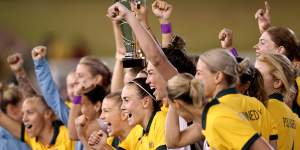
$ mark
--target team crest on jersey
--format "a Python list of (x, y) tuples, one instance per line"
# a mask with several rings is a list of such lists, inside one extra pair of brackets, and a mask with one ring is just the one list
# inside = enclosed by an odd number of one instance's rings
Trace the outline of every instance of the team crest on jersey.
[(149, 147), (150, 149), (154, 148), (154, 144), (151, 140), (149, 143)]

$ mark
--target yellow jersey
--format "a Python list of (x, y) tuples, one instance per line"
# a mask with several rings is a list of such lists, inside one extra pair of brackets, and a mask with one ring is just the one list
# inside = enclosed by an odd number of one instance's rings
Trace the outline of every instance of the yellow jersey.
[(143, 129), (143, 133), (141, 137), (139, 139), (137, 145), (135, 149), (138, 150), (166, 150), (165, 135), (166, 114), (166, 112), (162, 111), (157, 111), (159, 112), (154, 112), (151, 117), (146, 128), (147, 129)]
[(296, 120), (295, 116), (292, 111), (283, 101), (283, 96), (280, 94), (275, 93), (269, 96), (270, 99), (267, 102), (267, 108), (271, 114), (274, 119), (276, 124), (277, 124), (278, 130), (278, 136), (277, 147), (279, 150), (283, 150), (294, 149), (295, 137), (297, 127)]
[(235, 111), (224, 104), (219, 102), (218, 99), (214, 99), (206, 105), (203, 111), (202, 116), (202, 132), (206, 139), (211, 149), (223, 150), (232, 149), (249, 149), (256, 140), (260, 138), (260, 135), (252, 128), (250, 124), (244, 116)]
[(143, 130), (142, 126), (138, 125), (137, 125), (133, 128), (132, 128), (130, 132), (124, 140), (122, 141), (117, 137), (109, 137), (107, 140), (107, 144), (111, 145), (113, 149), (120, 150), (133, 150), (137, 147), (137, 143), (142, 135), (143, 134)]
[(260, 101), (253, 97), (250, 97), (245, 95), (239, 94), (237, 90), (233, 88), (229, 88), (222, 91), (217, 94), (216, 97), (222, 103), (236, 111), (241, 114), (245, 116), (245, 118), (249, 121), (251, 125), (262, 137), (268, 141), (271, 140), (277, 140), (278, 136), (277, 135), (278, 133), (276, 124), (273, 123), (275, 122), (272, 118), (270, 114), (266, 108)]
[(296, 84), (297, 92), (297, 96), (295, 100), (293, 101), (292, 106), (292, 111), (298, 115), (299, 118), (300, 116), (300, 76), (296, 78)]
[(38, 141), (39, 140), (35, 137), (28, 137), (30, 136), (26, 133), (24, 125), (22, 126), (21, 135), (21, 140), (26, 143), (34, 150), (74, 150), (75, 148), (75, 142), (73, 141), (69, 138), (68, 129), (61, 123), (57, 121), (54, 121), (53, 124), (54, 130), (54, 134), (51, 141), (50, 145), (44, 145)]
[(294, 149), (296, 150), (300, 150), (300, 119), (297, 114), (294, 114), (296, 121), (296, 127), (297, 125), (295, 138), (294, 145)]

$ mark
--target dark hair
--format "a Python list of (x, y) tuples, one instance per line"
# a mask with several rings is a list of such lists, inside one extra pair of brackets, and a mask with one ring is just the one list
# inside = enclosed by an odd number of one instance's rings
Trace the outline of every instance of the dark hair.
[(299, 42), (295, 34), (291, 29), (283, 27), (270, 27), (266, 32), (269, 34), (273, 42), (278, 46), (282, 46), (286, 49), (285, 55), (290, 59), (288, 60), (293, 61), (295, 59), (300, 60), (300, 55)]
[(143, 67), (134, 67), (132, 68), (128, 68), (128, 70), (127, 71), (135, 75), (135, 76), (141, 71), (145, 68)]
[(172, 65), (176, 68), (179, 73), (186, 73), (195, 74), (196, 72), (196, 67), (192, 60), (191, 60), (189, 56), (187, 56), (185, 52), (181, 49), (171, 48), (163, 48), (163, 50), (164, 54), (165, 54)]
[(175, 49), (180, 49), (184, 51), (186, 51), (185, 48), (186, 44), (182, 37), (178, 36), (180, 35), (174, 34), (173, 34), (170, 42), (168, 46), (168, 48)]
[(242, 71), (239, 75), (239, 78), (240, 84), (247, 84), (248, 82), (250, 83), (249, 88), (244, 92), (246, 93), (241, 93), (252, 97), (256, 97), (259, 100), (265, 104), (266, 104), (267, 96), (266, 92), (265, 92), (263, 76), (261, 74), (258, 69), (255, 68), (254, 65), (250, 64), (248, 66), (241, 64), (244, 63), (244, 58), (240, 57), (237, 57), (237, 60), (240, 65), (241, 68), (241, 66), (245, 67), (243, 73)]
[(90, 91), (86, 93), (83, 94), (88, 97), (88, 99), (91, 103), (95, 104), (100, 101), (101, 102), (102, 102), (107, 93), (105, 88), (102, 86), (96, 85), (96, 87)]
[(21, 94), (18, 89), (15, 85), (10, 85), (8, 88), (3, 91), (3, 93), (1, 93), (0, 105), (0, 109), (5, 113), (7, 112), (7, 106), (10, 105), (16, 106), (21, 100)]
[(83, 64), (89, 66), (89, 69), (92, 75), (95, 76), (99, 74), (103, 77), (102, 83), (102, 87), (103, 86), (107, 88), (110, 85), (111, 81), (111, 77), (112, 75), (109, 69), (99, 58), (91, 56), (85, 56), (80, 59), (79, 64)]
[(146, 78), (135, 78), (135, 79), (131, 81), (128, 83), (127, 84), (131, 86), (135, 86), (137, 90), (138, 95), (142, 98), (147, 97), (145, 96), (150, 96), (153, 101), (152, 100), (153, 104), (153, 107), (155, 111), (156, 111), (160, 110), (160, 106), (159, 102), (158, 102), (153, 94), (154, 93), (154, 89), (151, 89), (149, 85), (149, 84), (146, 83)]

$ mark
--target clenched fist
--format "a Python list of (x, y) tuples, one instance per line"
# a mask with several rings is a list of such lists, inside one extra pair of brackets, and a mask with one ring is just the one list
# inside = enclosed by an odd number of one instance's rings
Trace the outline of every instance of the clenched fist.
[(96, 131), (94, 131), (90, 136), (88, 140), (88, 142), (89, 146), (90, 146), (95, 149), (104, 149), (105, 144), (106, 146), (107, 139), (107, 135), (104, 131), (100, 130)]
[(232, 45), (233, 41), (232, 43), (233, 35), (232, 30), (228, 29), (229, 28), (225, 28), (221, 30), (218, 37), (221, 43), (221, 48), (228, 48), (232, 47)]
[(34, 47), (32, 50), (32, 56), (33, 60), (40, 60), (40, 59), (45, 57), (47, 53), (47, 48), (44, 46), (36, 46), (38, 47)]
[(78, 117), (75, 119), (75, 125), (77, 133), (78, 136), (80, 137), (84, 137), (84, 132), (83, 130), (86, 126), (88, 122), (88, 118), (84, 115), (82, 115)]
[(161, 19), (166, 20), (168, 20), (170, 18), (172, 11), (173, 8), (172, 5), (171, 5), (165, 1), (161, 0), (155, 0), (152, 5), (152, 11), (154, 14), (156, 16)]
[(18, 53), (14, 53), (16, 54), (13, 54), (7, 57), (7, 61), (12, 71), (17, 72), (21, 70), (22, 69), (23, 69), (24, 60), (23, 59), (22, 54)]
[(120, 2), (116, 2), (116, 3), (109, 7), (107, 11), (107, 17), (108, 17), (114, 21), (118, 21), (116, 22), (123, 20), (121, 19), (126, 19), (126, 18), (131, 12), (122, 4)]

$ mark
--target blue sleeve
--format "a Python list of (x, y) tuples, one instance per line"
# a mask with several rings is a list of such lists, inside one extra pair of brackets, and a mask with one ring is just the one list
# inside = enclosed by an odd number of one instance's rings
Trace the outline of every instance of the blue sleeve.
[(30, 150), (29, 146), (25, 143), (21, 142), (21, 141), (14, 138), (9, 132), (4, 129), (0, 127), (0, 150)]
[(64, 124), (66, 126), (67, 126), (69, 114), (69, 109), (62, 98), (61, 97), (58, 88), (55, 83), (52, 77), (49, 65), (46, 59), (44, 58), (42, 58), (42, 59), (34, 61), (35, 71), (38, 82), (38, 84), (45, 99), (48, 105), (55, 113)]
[(30, 148), (24, 143), (18, 140), (14, 139), (0, 139), (0, 150), (30, 150)]

